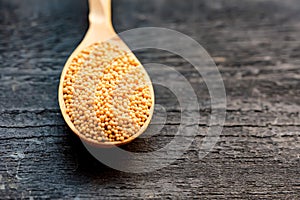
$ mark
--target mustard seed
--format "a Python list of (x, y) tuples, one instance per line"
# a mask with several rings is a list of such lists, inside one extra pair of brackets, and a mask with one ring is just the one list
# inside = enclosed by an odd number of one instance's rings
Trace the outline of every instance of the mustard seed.
[(63, 84), (63, 96), (67, 113), (75, 127), (80, 133), (86, 137), (99, 142), (108, 141), (123, 141), (129, 138), (139, 130), (144, 124), (148, 118), (153, 99), (151, 99), (150, 89), (139, 63), (132, 53), (129, 53), (108, 42), (96, 43), (87, 48), (82, 51), (73, 59), (67, 72)]

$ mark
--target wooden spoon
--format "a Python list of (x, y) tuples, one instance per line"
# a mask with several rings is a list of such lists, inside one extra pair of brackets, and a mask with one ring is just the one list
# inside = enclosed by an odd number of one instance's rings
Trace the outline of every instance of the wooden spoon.
[(83, 50), (93, 44), (113, 39), (114, 44), (130, 52), (129, 48), (127, 46), (118, 36), (114, 30), (111, 20), (111, 0), (89, 0), (89, 10), (90, 8), (89, 17), (89, 28), (84, 38), (80, 44), (71, 55), (68, 59), (65, 65), (61, 75), (59, 88), (58, 93), (58, 98), (61, 111), (64, 118), (66, 122), (73, 132), (80, 137), (82, 141), (86, 143), (95, 147), (112, 147), (116, 145), (122, 145), (130, 142), (136, 138), (140, 135), (145, 131), (149, 124), (153, 114), (154, 104), (154, 93), (152, 84), (150, 79), (145, 69), (141, 66), (143, 73), (145, 73), (146, 80), (149, 87), (152, 101), (152, 105), (149, 111), (149, 116), (144, 124), (137, 133), (134, 134), (130, 137), (123, 141), (107, 142), (109, 141), (101, 142), (97, 141), (86, 137), (76, 129), (69, 116), (66, 111), (66, 106), (63, 97), (63, 84), (65, 76), (72, 61), (74, 57), (80, 53)]

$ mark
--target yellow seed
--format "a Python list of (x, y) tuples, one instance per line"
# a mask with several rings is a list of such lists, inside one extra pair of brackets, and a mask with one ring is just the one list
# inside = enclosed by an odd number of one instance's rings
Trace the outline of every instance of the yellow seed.
[(139, 64), (132, 55), (107, 42), (96, 43), (79, 53), (73, 60), (66, 74), (63, 84), (63, 96), (66, 106), (66, 111), (72, 121), (77, 129), (88, 137), (100, 142), (104, 139), (108, 141), (122, 141), (138, 131), (140, 126), (142, 126), (149, 116), (149, 110), (152, 105), (152, 101), (149, 88), (146, 84), (143, 73), (137, 67)]

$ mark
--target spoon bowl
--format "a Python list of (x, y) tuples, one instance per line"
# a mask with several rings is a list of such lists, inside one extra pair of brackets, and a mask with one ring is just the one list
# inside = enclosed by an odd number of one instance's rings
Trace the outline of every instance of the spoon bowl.
[[(146, 71), (134, 55), (123, 41), (118, 36), (114, 30), (111, 20), (111, 0), (89, 0), (89, 28), (84, 38), (78, 47), (74, 51), (68, 59), (64, 67), (61, 75), (59, 87), (58, 92), (58, 98), (61, 111), (64, 118), (66, 122), (73, 132), (84, 142), (92, 146), (97, 147), (111, 147), (126, 144), (130, 142), (142, 134), (147, 128), (149, 124), (153, 114), (154, 106), (154, 93), (152, 84), (150, 79)], [(149, 115), (144, 123), (135, 134), (133, 134), (128, 138), (122, 141), (98, 141), (87, 137), (77, 129), (71, 120), (69, 115), (68, 115), (63, 93), (64, 85), (63, 85), (65, 78), (74, 58), (83, 51), (94, 44), (101, 42), (105, 42), (108, 41), (123, 50), (130, 53), (139, 64), (141, 71), (145, 76), (146, 81), (150, 91), (151, 101), (151, 106), (149, 110)]]

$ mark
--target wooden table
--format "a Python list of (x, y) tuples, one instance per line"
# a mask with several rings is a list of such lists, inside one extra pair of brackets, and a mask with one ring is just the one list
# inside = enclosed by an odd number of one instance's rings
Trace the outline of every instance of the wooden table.
[[(0, 199), (21, 198), (73, 198), (77, 199), (96, 198), (128, 199), (132, 198), (151, 199), (171, 198), (186, 199), (300, 199), (300, 117), (300, 42), (300, 3), (296, 0), (281, 1), (277, 0), (188, 0), (123, 0), (113, 1), (113, 20), (117, 32), (139, 27), (156, 26), (177, 30), (197, 40), (209, 53), (214, 59), (222, 75), (226, 89), (227, 99), (227, 113), (225, 125), (218, 142), (210, 153), (203, 159), (198, 159), (198, 149), (209, 125), (208, 121), (210, 114), (210, 99), (205, 85), (201, 79), (185, 60), (171, 53), (154, 50), (141, 51), (136, 53), (142, 62), (154, 62), (172, 66), (190, 80), (196, 89), (199, 100), (201, 118), (199, 124), (199, 133), (187, 152), (179, 159), (167, 167), (154, 172), (138, 174), (121, 172), (105, 166), (92, 157), (83, 146), (80, 140), (71, 133), (61, 116), (57, 100), (57, 89), (62, 68), (67, 58), (82, 38), (87, 28), (87, 2), (80, 0), (25, 0), (0, 0)], [(172, 94), (160, 86), (155, 86), (157, 102), (166, 107), (168, 115), (164, 133), (171, 133), (179, 124), (180, 111), (174, 103)], [(162, 134), (154, 137), (150, 143), (146, 140), (134, 142), (127, 147), (134, 151), (149, 151), (161, 146), (173, 137)]]

